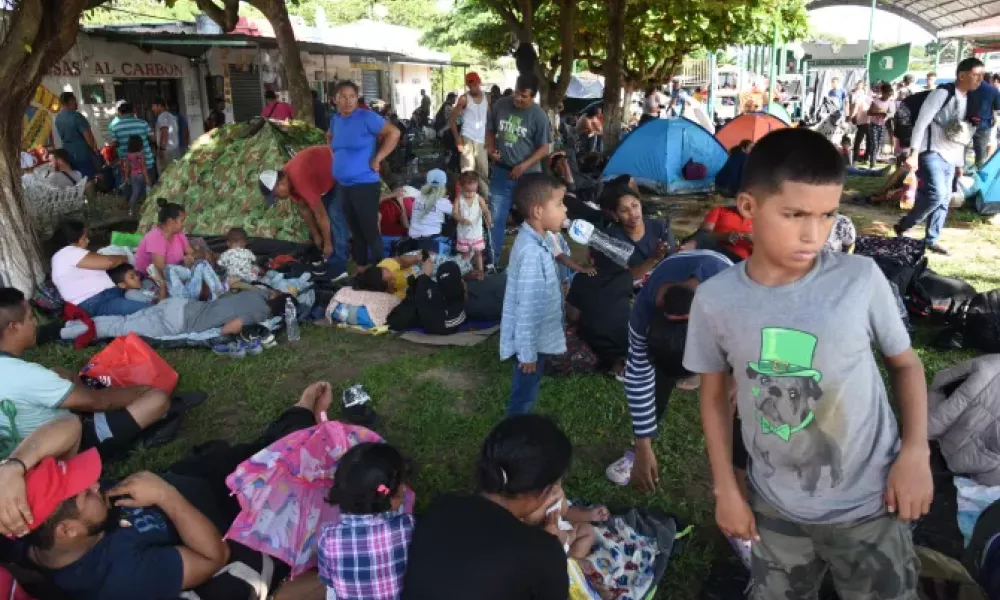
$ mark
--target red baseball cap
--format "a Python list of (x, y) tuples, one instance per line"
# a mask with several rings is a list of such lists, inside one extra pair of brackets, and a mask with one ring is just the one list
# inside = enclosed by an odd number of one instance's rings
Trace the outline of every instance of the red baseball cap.
[(465, 83), (468, 85), (477, 84), (481, 84), (481, 79), (477, 72), (468, 72), (465, 77)]
[(65, 461), (57, 460), (51, 457), (46, 457), (25, 475), (25, 482), (27, 501), (33, 517), (33, 522), (28, 524), (29, 530), (34, 530), (46, 521), (62, 502), (77, 495), (98, 481), (102, 470), (101, 458), (96, 449), (92, 448)]

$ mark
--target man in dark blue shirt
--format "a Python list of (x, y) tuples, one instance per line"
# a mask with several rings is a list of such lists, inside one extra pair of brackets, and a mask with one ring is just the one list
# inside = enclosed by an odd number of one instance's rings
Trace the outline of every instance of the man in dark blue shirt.
[(840, 81), (839, 77), (833, 77), (831, 80), (831, 89), (828, 91), (827, 96), (835, 100), (839, 109), (846, 110), (847, 106), (847, 98), (848, 96), (846, 90), (840, 87)]
[[(49, 583), (76, 600), (175, 600), (183, 592), (204, 585), (230, 561), (230, 547), (221, 535), (239, 511), (223, 482), (239, 463), (291, 432), (315, 425), (331, 403), (330, 383), (319, 382), (307, 387), (298, 403), (286, 411), (254, 442), (229, 446), (201, 459), (202, 465), (193, 467), (189, 458), (169, 468), (166, 480), (146, 471), (132, 475), (105, 491), (99, 483), (102, 466), (98, 453), (92, 449), (62, 461), (49, 454), (44, 457), (25, 456), (20, 446), (12, 455), (13, 467), (0, 463), (0, 481), (9, 489), (21, 490), (0, 499), (0, 535), (26, 535), (14, 543), (17, 563), (44, 572)], [(63, 450), (77, 447), (71, 432), (47, 434), (48, 447)], [(233, 544), (234, 558), (246, 549)], [(55, 444), (54, 438), (66, 438), (67, 443)]]
[(969, 93), (967, 103), (967, 116), (977, 128), (973, 138), (973, 147), (977, 168), (981, 168), (992, 153), (996, 146), (994, 129), (995, 125), (995, 113), (1000, 110), (1000, 91), (988, 81), (984, 81), (979, 87)]

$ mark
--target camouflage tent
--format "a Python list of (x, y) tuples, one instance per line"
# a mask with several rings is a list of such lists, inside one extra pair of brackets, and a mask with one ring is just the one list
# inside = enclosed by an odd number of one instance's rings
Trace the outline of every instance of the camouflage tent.
[(303, 122), (279, 124), (258, 118), (246, 123), (227, 124), (202, 136), (194, 142), (188, 152), (165, 171), (145, 202), (139, 227), (139, 232), (145, 232), (155, 223), (158, 209), (156, 203), (160, 198), (183, 205), (187, 212), (187, 231), (203, 235), (223, 235), (232, 227), (243, 227), (250, 236), (301, 242), (310, 242), (308, 227), (290, 201), (279, 201), (272, 207), (267, 206), (259, 192), (258, 175), (263, 170), (281, 168), (294, 151), (325, 142), (323, 131)]

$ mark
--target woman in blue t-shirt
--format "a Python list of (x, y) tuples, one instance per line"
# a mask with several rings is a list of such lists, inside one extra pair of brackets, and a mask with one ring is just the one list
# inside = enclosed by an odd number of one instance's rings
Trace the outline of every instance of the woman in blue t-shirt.
[[(605, 231), (608, 235), (628, 242), (635, 247), (628, 264), (635, 286), (639, 287), (644, 279), (667, 254), (675, 249), (675, 240), (668, 223), (661, 220), (644, 217), (639, 193), (631, 187), (615, 187), (606, 191), (602, 201), (602, 208), (614, 217), (616, 223)], [(598, 271), (619, 268), (612, 261), (594, 251), (594, 257)]]
[(379, 171), (382, 161), (396, 148), (400, 135), (400, 130), (372, 111), (358, 106), (359, 87), (351, 81), (342, 81), (335, 87), (334, 96), (337, 110), (332, 117), (327, 135), (334, 153), (333, 176), (337, 183), (336, 193), (354, 241), (353, 252), (355, 262), (362, 270), (371, 264), (379, 262), (383, 257), (383, 248), (378, 225), (378, 213), (381, 180)]

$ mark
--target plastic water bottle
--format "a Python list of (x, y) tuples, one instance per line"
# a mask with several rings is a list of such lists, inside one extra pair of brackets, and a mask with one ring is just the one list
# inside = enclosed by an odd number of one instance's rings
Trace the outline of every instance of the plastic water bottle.
[(564, 228), (568, 230), (570, 237), (579, 244), (588, 246), (599, 252), (620, 266), (627, 267), (629, 259), (634, 251), (634, 246), (623, 240), (611, 237), (596, 229), (592, 223), (581, 219), (564, 221)]
[(297, 319), (297, 313), (295, 305), (291, 299), (287, 297), (285, 307), (285, 314), (284, 316), (287, 334), (287, 338), (288, 342), (295, 342), (299, 341), (300, 337), (299, 325)]

